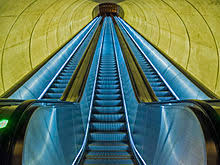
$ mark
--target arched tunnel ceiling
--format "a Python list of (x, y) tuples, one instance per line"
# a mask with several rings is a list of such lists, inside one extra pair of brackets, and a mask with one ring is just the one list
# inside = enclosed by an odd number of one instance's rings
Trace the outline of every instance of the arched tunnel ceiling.
[(219, 69), (220, 35), (219, 31), (220, 25), (220, 0), (137, 0), (60, 0), (0, 0), (0, 7), (0, 95), (8, 90), (43, 61), (50, 56), (92, 19), (92, 11), (95, 6), (102, 2), (114, 2), (121, 6), (124, 10), (124, 19), (135, 28), (146, 38), (163, 52), (170, 57), (194, 76), (213, 92), (220, 96), (220, 74)]

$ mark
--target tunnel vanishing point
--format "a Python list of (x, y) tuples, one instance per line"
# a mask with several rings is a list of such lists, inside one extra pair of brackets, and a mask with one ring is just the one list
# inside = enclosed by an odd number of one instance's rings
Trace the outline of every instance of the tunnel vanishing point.
[(76, 165), (81, 164), (124, 165), (136, 164), (145, 165), (216, 165), (220, 164), (220, 61), (220, 0), (86, 0), (0, 0), (0, 143), (0, 165)]

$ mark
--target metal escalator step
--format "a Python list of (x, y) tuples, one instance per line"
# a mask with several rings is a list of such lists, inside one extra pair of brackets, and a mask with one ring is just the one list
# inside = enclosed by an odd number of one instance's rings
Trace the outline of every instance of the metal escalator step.
[(92, 121), (91, 126), (90, 128), (92, 132), (97, 131), (103, 131), (101, 132), (107, 131), (111, 132), (112, 131), (125, 131), (126, 127), (124, 122), (101, 122), (97, 121), (99, 122), (93, 122)]
[(145, 66), (143, 70), (145, 74), (146, 73), (150, 73), (155, 72), (154, 69), (150, 68), (145, 68)]
[(46, 93), (44, 96), (44, 98), (50, 98), (59, 99), (62, 95), (62, 93)]
[(109, 81), (114, 80), (118, 80), (118, 77), (116, 76), (98, 76), (99, 79), (103, 81), (108, 81), (111, 80)]
[(103, 66), (101, 65), (99, 69), (102, 70), (115, 70), (117, 68), (113, 65), (107, 65)]
[(117, 75), (117, 73), (106, 73), (108, 74), (104, 73), (99, 73), (99, 76), (102, 77), (116, 77)]
[(73, 65), (78, 61), (74, 60), (74, 58), (72, 58), (71, 61), (68, 62), (68, 65)]
[(126, 158), (122, 159), (116, 159), (118, 158), (114, 159), (114, 158), (109, 159), (102, 158), (98, 159), (86, 159), (84, 163), (84, 165), (132, 165), (134, 164), (132, 160), (133, 159), (124, 159)]
[(63, 93), (65, 89), (66, 88), (49, 88), (47, 92), (50, 93)]
[(57, 78), (57, 79), (62, 80), (70, 80), (71, 76), (67, 76), (59, 75)]
[(94, 152), (94, 150), (97, 151), (105, 151), (103, 150), (110, 151), (126, 151), (130, 148), (129, 147), (128, 143), (124, 142), (108, 142), (105, 141), (101, 142), (89, 142), (88, 147), (87, 149), (91, 151), (93, 150)]
[[(111, 150), (109, 151), (107, 147), (104, 147), (104, 150), (97, 150), (93, 151), (95, 150), (87, 151), (86, 159), (87, 158), (97, 158), (101, 157), (106, 158), (130, 158), (132, 157), (130, 153), (129, 152), (125, 150), (126, 151), (120, 150)], [(117, 147), (118, 149), (118, 146)]]
[(96, 92), (99, 94), (119, 94), (120, 93), (120, 89), (96, 89)]
[(172, 93), (170, 91), (166, 90), (167, 91), (155, 91), (155, 93), (157, 97), (161, 97), (172, 96)]
[(54, 83), (50, 86), (53, 88), (66, 88), (67, 84)]
[(169, 89), (165, 86), (159, 86), (157, 87), (152, 87), (152, 88), (155, 92), (158, 91), (158, 92), (161, 91), (165, 91)]
[(105, 89), (109, 89), (107, 88), (114, 89), (119, 88), (121, 86), (119, 84), (113, 85), (109, 84), (111, 85), (106, 84), (108, 85), (98, 85), (97, 83), (97, 86), (100, 90), (101, 88)]
[(150, 85), (153, 87), (158, 86), (163, 86), (166, 85), (162, 82), (153, 82), (151, 83), (150, 81)]
[(61, 79), (63, 80), (57, 79), (53, 82), (56, 83), (68, 84), (69, 80), (63, 79), (65, 80)]
[(109, 66), (116, 67), (116, 64), (114, 63), (101, 62), (100, 65), (102, 66), (106, 66), (104, 67)]
[(89, 141), (94, 142), (92, 141), (97, 142), (107, 141), (112, 142), (121, 142), (125, 141), (124, 142), (128, 140), (126, 132), (93, 132), (89, 134)]
[(95, 106), (111, 106), (109, 107), (116, 106), (121, 106), (122, 104), (122, 100), (95, 100), (94, 103)]
[(113, 60), (104, 60), (102, 59), (100, 64), (103, 65), (113, 64), (116, 65), (116, 62)]
[(105, 70), (101, 69), (103, 70), (99, 70), (99, 73), (109, 74), (113, 74), (118, 72), (117, 71), (116, 69), (112, 70)]
[(61, 72), (60, 75), (63, 76), (70, 76), (71, 77), (73, 73), (67, 73)]
[(101, 121), (110, 122), (116, 122), (125, 121), (125, 117), (124, 114), (92, 114), (91, 119), (91, 121), (98, 121), (103, 122)]
[(117, 80), (105, 81), (99, 80), (98, 79), (97, 84), (106, 85), (108, 85), (119, 84), (119, 81)]
[(123, 112), (123, 110), (122, 106), (119, 106), (115, 107), (117, 106), (113, 107), (100, 107), (94, 106), (93, 109), (94, 113), (99, 113), (110, 114), (119, 113)]
[(113, 95), (107, 94), (96, 94), (95, 97), (95, 99), (104, 100), (114, 100), (121, 99), (121, 95), (119, 94), (113, 94), (115, 95), (111, 94)]
[(74, 66), (66, 66), (65, 69), (71, 70), (75, 69)]
[(74, 71), (74, 69), (69, 70), (71, 69), (63, 69), (62, 72), (65, 73), (73, 73)]
[(157, 78), (148, 78), (146, 79), (150, 82), (161, 82), (161, 80), (158, 76)]
[(155, 78), (159, 78), (159, 77), (156, 73), (148, 72), (144, 72), (147, 78), (153, 78), (151, 79)]

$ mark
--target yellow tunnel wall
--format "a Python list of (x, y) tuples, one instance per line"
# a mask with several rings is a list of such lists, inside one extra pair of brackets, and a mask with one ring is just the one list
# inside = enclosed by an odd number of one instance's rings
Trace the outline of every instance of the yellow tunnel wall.
[[(124, 19), (142, 34), (146, 38), (190, 73), (208, 88), (220, 97), (219, 55), (220, 47), (220, 2), (217, 0), (132, 0), (113, 0), (108, 2), (117, 2), (124, 9)], [(0, 5), (0, 94), (4, 93), (42, 62), (76, 34), (79, 30), (92, 20), (92, 9), (100, 2), (107, 2), (99, 0), (6, 0), (1, 0)]]

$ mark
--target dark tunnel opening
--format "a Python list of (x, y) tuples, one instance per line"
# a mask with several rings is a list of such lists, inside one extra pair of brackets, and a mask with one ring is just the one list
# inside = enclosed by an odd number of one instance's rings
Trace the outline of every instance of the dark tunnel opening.
[(124, 13), (123, 9), (120, 6), (115, 3), (102, 3), (98, 5), (93, 9), (92, 15), (94, 19), (95, 17), (100, 16), (108, 16), (112, 15), (114, 16), (118, 16), (122, 18), (124, 17)]

